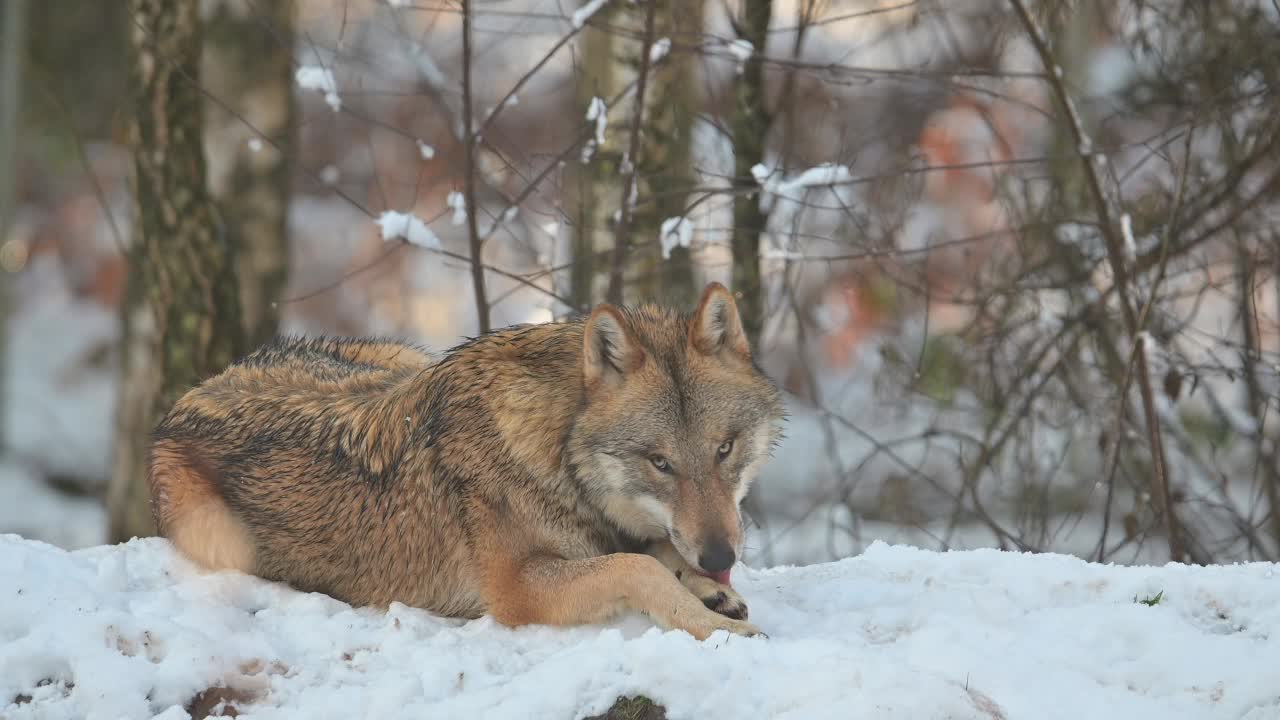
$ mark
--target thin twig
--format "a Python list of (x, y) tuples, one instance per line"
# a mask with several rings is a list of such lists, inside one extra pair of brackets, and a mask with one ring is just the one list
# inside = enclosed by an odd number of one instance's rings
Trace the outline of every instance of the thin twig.
[(1115, 214), (1097, 169), (1098, 159), (1079, 113), (1062, 80), (1060, 66), (1056, 61), (1043, 32), (1022, 0), (1010, 0), (1020, 19), (1045, 69), (1045, 76), (1065, 114), (1094, 204), (1112, 272), (1118, 289), (1118, 299), (1128, 334), (1137, 357), (1138, 379), (1153, 465), (1155, 497), (1165, 524), (1171, 559), (1181, 562), (1186, 555), (1179, 527), (1170, 497), (1168, 473), (1159, 420), (1155, 407), (1145, 344), (1145, 338), (1129, 298), (1129, 277), (1121, 238), (1113, 218)]
[[(1110, 513), (1114, 495), (1114, 482), (1119, 460), (1120, 440), (1130, 384), (1139, 346), (1135, 343), (1131, 349), (1122, 383), (1113, 431), (1108, 463), (1107, 494), (1102, 517), (1103, 524), (1097, 552), (1098, 563), (1105, 560), (1106, 544), (1110, 521)], [(1162, 236), (1158, 271), (1147, 300), (1138, 317), (1139, 329), (1145, 328), (1148, 317), (1157, 297), (1158, 290), (1166, 275), (1169, 256), (1168, 250), (1173, 236), (1173, 218), (1177, 217), (1183, 201), (1188, 173), (1191, 162), (1191, 148), (1194, 132), (1193, 126), (1185, 133), (1184, 162), (1180, 172), (1169, 223), (1165, 227)]]
[(481, 125), (473, 134), (483, 136), (501, 113), (531, 79), (537, 73), (556, 55), (558, 51), (569, 43), (572, 39), (578, 35), (582, 28), (588, 26), (585, 24), (580, 27), (575, 27), (568, 33), (560, 38), (554, 46), (544, 54), (542, 58), (528, 71), (522, 76), (517, 81), (500, 100)]
[(473, 131), (472, 106), (472, 21), (470, 0), (463, 0), (462, 47), (463, 56), (462, 76), (462, 116), (464, 128), (465, 167), (465, 189), (466, 215), (468, 228), (471, 272), (478, 326), (481, 335), (490, 331), (490, 309), (486, 297), (484, 268), (482, 258), (483, 245), (478, 228), (478, 205), (476, 201), (476, 135)]
[(59, 92), (55, 89), (58, 84), (51, 82), (43, 82), (38, 85), (56, 105), (59, 115), (64, 121), (72, 140), (78, 162), (83, 170), (105, 218), (115, 247), (122, 257), (127, 255), (128, 246), (123, 233), (116, 220), (108, 198), (89, 157), (82, 135), (69, 108)]

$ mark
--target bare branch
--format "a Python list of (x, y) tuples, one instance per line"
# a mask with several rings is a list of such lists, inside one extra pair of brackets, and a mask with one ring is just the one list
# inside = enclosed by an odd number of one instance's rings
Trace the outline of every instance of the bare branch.
[(462, 0), (463, 22), (462, 94), (465, 159), (465, 187), (466, 211), (469, 240), (471, 272), (479, 331), (482, 335), (490, 331), (489, 305), (486, 297), (484, 270), (482, 255), (483, 244), (478, 229), (478, 207), (476, 191), (476, 135), (473, 131), (472, 107), (472, 21), (470, 0)]
[(1063, 109), (1079, 155), (1087, 184), (1091, 193), (1112, 270), (1118, 289), (1118, 299), (1128, 333), (1137, 357), (1138, 378), (1152, 458), (1155, 496), (1165, 522), (1171, 559), (1181, 562), (1187, 555), (1170, 495), (1167, 462), (1161, 437), (1160, 422), (1155, 409), (1145, 345), (1145, 337), (1129, 298), (1128, 288), (1129, 284), (1128, 269), (1118, 229), (1113, 219), (1116, 214), (1097, 167), (1100, 156), (1095, 154), (1091, 140), (1084, 128), (1082, 119), (1062, 80), (1061, 67), (1055, 60), (1044, 34), (1022, 0), (1010, 0), (1016, 11), (1046, 71), (1046, 77)]

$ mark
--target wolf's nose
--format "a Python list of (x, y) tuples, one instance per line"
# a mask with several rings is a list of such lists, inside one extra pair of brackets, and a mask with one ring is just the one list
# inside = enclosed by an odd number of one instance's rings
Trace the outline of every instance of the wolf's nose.
[(699, 564), (704, 571), (712, 573), (719, 573), (730, 569), (735, 561), (735, 553), (731, 546), (722, 540), (715, 540), (706, 543), (699, 557)]

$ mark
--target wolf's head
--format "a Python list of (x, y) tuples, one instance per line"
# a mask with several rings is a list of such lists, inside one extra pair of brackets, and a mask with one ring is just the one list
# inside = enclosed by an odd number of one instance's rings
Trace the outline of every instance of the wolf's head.
[(575, 422), (569, 445), (571, 459), (592, 500), (625, 532), (640, 539), (670, 539), (686, 561), (709, 576), (725, 573), (740, 555), (744, 538), (739, 505), (780, 435), (784, 412), (779, 391), (754, 363), (733, 295), (720, 283), (710, 283), (692, 315), (650, 306), (628, 309), (599, 305), (585, 322), (582, 359), (585, 402)]

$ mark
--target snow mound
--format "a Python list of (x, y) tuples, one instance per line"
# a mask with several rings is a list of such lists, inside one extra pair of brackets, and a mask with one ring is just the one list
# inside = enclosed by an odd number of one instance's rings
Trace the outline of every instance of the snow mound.
[(619, 695), (645, 694), (666, 707), (669, 717), (1073, 719), (1280, 718), (1280, 565), (1262, 563), (1209, 568), (1099, 566), (1066, 556), (1013, 554), (991, 550), (939, 553), (875, 543), (860, 557), (802, 568), (740, 569), (738, 587), (751, 605), (751, 618), (772, 637), (758, 640), (717, 635), (702, 644), (680, 632), (664, 632), (633, 616), (604, 627), (507, 629), (486, 618), (469, 622), (446, 620), (398, 604), (385, 611), (353, 608), (322, 595), (301, 593), (237, 573), (204, 574), (177, 555), (166, 541), (154, 538), (69, 552), (39, 542), (0, 535), (0, 718), (184, 718), (194, 696), (222, 684), (253, 700), (235, 702), (242, 718), (461, 717), (508, 718), (579, 718), (605, 711)]

